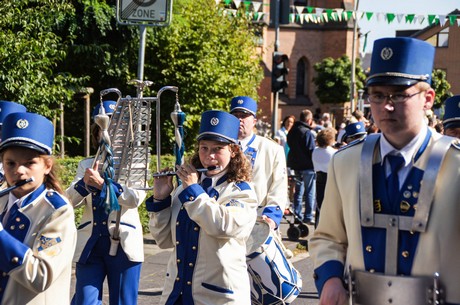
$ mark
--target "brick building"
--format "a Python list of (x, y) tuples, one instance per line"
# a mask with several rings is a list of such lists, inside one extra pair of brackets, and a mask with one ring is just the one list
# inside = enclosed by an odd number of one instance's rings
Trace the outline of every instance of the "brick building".
[[(289, 71), (288, 77), (289, 85), (285, 91), (279, 94), (278, 121), (287, 115), (295, 115), (297, 119), (300, 111), (307, 108), (314, 112), (331, 112), (336, 118), (341, 119), (348, 110), (348, 103), (329, 104), (321, 105), (315, 94), (316, 87), (312, 80), (315, 74), (313, 65), (327, 57), (338, 58), (344, 54), (352, 59), (353, 21), (345, 21), (341, 21), (318, 23), (306, 22), (302, 24), (297, 22), (286, 25), (280, 25), (279, 34), (279, 46), (278, 51), (288, 55), (289, 59), (288, 67)], [(258, 117), (272, 124), (272, 116), (274, 109), (274, 99), (271, 90), (271, 80), (272, 58), (275, 47), (275, 28), (271, 26), (264, 27), (260, 45), (265, 73), (265, 78), (261, 84), (259, 91), (259, 108), (261, 112)], [(355, 0), (302, 0), (294, 1), (290, 3), (297, 6), (328, 8), (341, 8), (345, 10), (353, 10)], [(264, 12), (268, 15), (270, 11), (270, 0), (264, 0)], [(359, 44), (358, 35), (355, 42)], [(357, 45), (356, 50), (360, 50)]]

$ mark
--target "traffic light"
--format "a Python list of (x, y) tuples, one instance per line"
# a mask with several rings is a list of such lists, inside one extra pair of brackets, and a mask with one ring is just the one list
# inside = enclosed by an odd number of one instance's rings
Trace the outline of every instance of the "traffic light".
[(280, 52), (274, 52), (273, 55), (272, 79), (272, 92), (278, 92), (283, 90), (288, 87), (287, 75), (289, 71), (287, 67), (288, 61), (288, 56)]
[[(272, 26), (275, 26), (275, 22), (278, 21), (278, 24), (289, 24), (290, 22), (289, 16), (290, 14), (290, 0), (271, 0), (270, 3), (270, 21)], [(277, 1), (279, 1), (278, 13), (277, 15), (276, 9)]]

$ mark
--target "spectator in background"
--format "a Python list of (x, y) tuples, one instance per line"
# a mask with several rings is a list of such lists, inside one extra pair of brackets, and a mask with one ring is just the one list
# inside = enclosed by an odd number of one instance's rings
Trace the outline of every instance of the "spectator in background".
[(322, 130), (317, 134), (316, 141), (317, 146), (314, 150), (312, 154), (312, 159), (316, 176), (316, 199), (317, 207), (316, 205), (315, 226), (318, 223), (322, 201), (323, 201), (327, 177), (327, 172), (328, 166), (333, 154), (337, 151), (333, 146), (335, 142), (335, 139), (337, 132), (334, 128), (327, 128)]
[(287, 116), (283, 119), (281, 128), (277, 131), (274, 140), (280, 144), (283, 148), (286, 156), (287, 157), (289, 151), (289, 147), (287, 143), (287, 136), (289, 131), (292, 127), (294, 124), (295, 120), (295, 116), (291, 115)]
[[(296, 122), (288, 135), (288, 144), (290, 148), (287, 164), (289, 168), (293, 169), (298, 177), (302, 177), (296, 183), (293, 206), (295, 214), (304, 222), (311, 225), (315, 224), (313, 214), (315, 202), (315, 173), (312, 160), (312, 154), (315, 147), (315, 136), (312, 130), (313, 115), (310, 110), (306, 109), (301, 112), (299, 121)], [(302, 203), (305, 196), (305, 212), (303, 212), (303, 207)]]
[(450, 136), (460, 138), (460, 95), (456, 95), (449, 98), (445, 101), (445, 111), (443, 123), (444, 129), (444, 134)]

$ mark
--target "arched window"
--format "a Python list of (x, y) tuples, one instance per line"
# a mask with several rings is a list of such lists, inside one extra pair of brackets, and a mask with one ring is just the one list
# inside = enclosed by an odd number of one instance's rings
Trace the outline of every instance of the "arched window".
[(296, 86), (296, 96), (308, 96), (308, 67), (308, 63), (306, 59), (302, 58), (298, 61), (297, 65)]

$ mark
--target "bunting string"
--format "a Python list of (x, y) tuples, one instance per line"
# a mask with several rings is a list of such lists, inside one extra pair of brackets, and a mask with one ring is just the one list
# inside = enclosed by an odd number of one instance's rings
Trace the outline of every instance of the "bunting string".
[[(412, 14), (385, 12), (377, 12), (361, 11), (345, 10), (341, 8), (326, 8), (306, 6), (291, 6), (289, 19), (291, 23), (299, 23), (297, 24), (311, 23), (345, 22), (351, 20), (359, 20), (363, 19), (369, 21), (374, 20), (380, 22), (392, 23), (421, 24), (426, 21), (429, 26), (435, 25), (444, 26), (447, 24), (451, 26), (460, 26), (460, 14)], [(268, 17), (268, 13), (263, 12), (263, 7), (269, 6), (269, 4), (258, 1), (232, 0), (216, 0), (217, 6), (222, 2), (230, 14), (235, 16), (237, 15), (235, 11), (243, 7), (247, 15), (254, 20), (259, 21)]]

